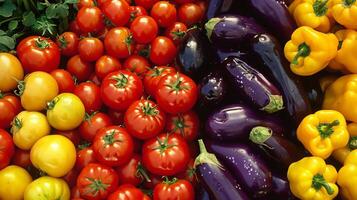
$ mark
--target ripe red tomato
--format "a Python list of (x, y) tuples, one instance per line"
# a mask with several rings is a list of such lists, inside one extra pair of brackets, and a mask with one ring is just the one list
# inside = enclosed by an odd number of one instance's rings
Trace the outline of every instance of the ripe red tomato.
[(95, 7), (83, 7), (78, 11), (76, 19), (78, 26), (80, 29), (82, 33), (99, 32), (104, 28), (104, 20), (102, 15), (102, 11), (99, 8)]
[(72, 168), (65, 176), (61, 177), (62, 179), (66, 181), (66, 182), (70, 188), (74, 187), (76, 184), (77, 179), (79, 174), (79, 172), (76, 168)]
[(78, 47), (79, 39), (76, 33), (72, 32), (64, 32), (58, 37), (56, 42), (59, 47), (60, 47), (61, 53), (62, 55), (67, 56), (73, 56), (77, 54), (78, 52)]
[(199, 128), (199, 119), (196, 113), (192, 111), (187, 111), (189, 112), (172, 115), (168, 115), (166, 126), (166, 131), (170, 133), (172, 133), (181, 134), (185, 139), (189, 141), (193, 141), (197, 139)]
[(75, 165), (76, 169), (81, 170), (86, 166), (91, 163), (95, 163), (96, 161), (92, 147), (87, 147), (78, 151), (77, 152), (76, 164)]
[(82, 32), (81, 31), (80, 27), (78, 25), (77, 20), (74, 20), (70, 22), (69, 27), (69, 31), (76, 33), (77, 35), (81, 35)]
[(66, 137), (72, 141), (75, 146), (79, 145), (80, 141), (81, 137), (80, 139), (79, 133), (77, 129), (73, 129), (75, 130), (62, 131), (58, 130), (54, 130), (53, 134), (57, 134), (62, 135)]
[(82, 82), (88, 80), (93, 71), (93, 67), (94, 68), (92, 63), (83, 60), (78, 56), (80, 55), (75, 55), (68, 60), (66, 68), (68, 72), (69, 72), (76, 77), (78, 81)]
[(136, 138), (144, 140), (154, 137), (160, 133), (163, 129), (165, 125), (165, 113), (152, 101), (143, 99), (133, 102), (127, 110), (124, 117), (125, 126), (130, 134)]
[(101, 7), (102, 10), (105, 15), (112, 23), (118, 27), (123, 26), (129, 21), (130, 17), (130, 7), (128, 3), (124, 0), (108, 0), (102, 4)]
[(11, 163), (15, 165), (19, 166), (23, 168), (27, 168), (28, 167), (32, 164), (30, 158), (30, 151), (26, 151), (18, 148), (15, 148), (15, 152), (12, 158), (12, 159)]
[(141, 77), (143, 75), (147, 72), (150, 67), (150, 65), (147, 59), (141, 56), (137, 55), (132, 55), (126, 59), (123, 65), (124, 67), (124, 69), (126, 69), (130, 71), (135, 73), (136, 74)]
[(99, 112), (95, 112), (89, 115), (88, 112), (85, 116), (85, 119), (81, 124), (79, 127), (79, 133), (83, 139), (88, 140), (86, 141), (92, 142), (98, 130), (99, 130), (102, 128), (112, 125), (112, 121), (109, 116), (103, 113)]
[(159, 26), (164, 27), (168, 27), (174, 23), (175, 23), (177, 14), (176, 7), (168, 1), (160, 1), (156, 3), (155, 3), (151, 10), (151, 11), (150, 15), (155, 19)]
[(118, 126), (108, 126), (110, 127), (103, 128), (98, 131), (93, 141), (93, 149), (95, 157), (100, 163), (110, 166), (118, 166), (126, 164), (131, 159), (134, 150), (133, 145), (133, 140), (129, 134), (125, 129)]
[(177, 134), (160, 134), (157, 138), (153, 138), (146, 141), (143, 146), (142, 155), (143, 166), (144, 165), (148, 171), (157, 175), (166, 176), (171, 176), (176, 174), (185, 170), (188, 163), (190, 159), (190, 155), (189, 148), (186, 142), (183, 137)]
[(2, 129), (0, 129), (0, 170), (4, 168), (9, 165), (10, 162), (15, 151), (15, 147), (11, 136), (8, 132)]
[(13, 119), (16, 115), (18, 110), (12, 105), (12, 103), (5, 99), (3, 95), (1, 93), (0, 96), (0, 129), (5, 129), (10, 127)]
[(154, 94), (157, 89), (158, 84), (161, 79), (161, 78), (170, 73), (173, 73), (177, 71), (174, 68), (170, 67), (163, 66), (159, 66), (149, 70), (145, 75), (143, 81), (144, 86), (145, 90), (148, 95), (154, 96)]
[(139, 189), (132, 185), (128, 184), (123, 184), (125, 185), (122, 185), (113, 193), (108, 197), (108, 200), (149, 200), (150, 198), (146, 195)]
[(155, 96), (158, 104), (165, 112), (173, 114), (182, 113), (186, 112), (192, 109), (196, 102), (198, 90), (196, 84), (192, 79), (185, 75), (181, 73), (172, 73), (163, 77), (159, 82)]
[(180, 43), (185, 35), (187, 30), (187, 28), (185, 24), (181, 22), (175, 22), (175, 23), (171, 25), (171, 26), (167, 28), (165, 32), (165, 36), (169, 38), (174, 41), (175, 44), (180, 44)]
[(157, 35), (158, 33), (158, 26), (156, 22), (152, 17), (148, 16), (140, 16), (135, 18), (130, 27), (134, 40), (139, 43), (144, 44), (150, 43)]
[(107, 34), (104, 41), (105, 48), (108, 54), (109, 55), (118, 58), (125, 58), (132, 54), (132, 52), (134, 48), (134, 44), (132, 38), (131, 33), (129, 29), (125, 27), (118, 27), (110, 30)]
[(159, 184), (154, 188), (153, 195), (153, 200), (174, 199), (194, 200), (195, 198), (195, 194), (194, 189), (191, 183), (186, 180), (180, 180), (176, 178), (171, 179), (170, 181), (167, 177), (166, 180)]
[[(80, 199), (80, 194), (79, 189), (77, 185), (75, 185), (75, 186), (71, 188), (71, 196), (70, 194), (71, 200), (85, 200), (81, 198)], [(78, 180), (78, 177), (77, 178)]]
[(112, 109), (109, 109), (108, 112), (108, 114), (112, 121), (114, 125), (124, 125), (124, 112), (117, 111)]
[(7, 101), (13, 106), (15, 110), (15, 114), (16, 114), (20, 113), (23, 109), (21, 103), (21, 101), (19, 97), (12, 94), (13, 93), (8, 93), (4, 94), (0, 92), (0, 100), (2, 99)]
[(102, 42), (102, 41), (97, 38), (92, 37), (90, 38), (85, 38), (81, 40), (80, 41), (78, 47), (79, 54), (81, 59), (85, 61), (89, 61), (89, 62), (98, 60), (103, 54), (104, 52), (104, 46)]
[(96, 61), (95, 68), (95, 72), (98, 78), (101, 80), (105, 78), (105, 76), (112, 72), (116, 71), (120, 69), (121, 69), (121, 64), (119, 60), (111, 56), (105, 55), (103, 56), (102, 56)]
[(130, 161), (126, 164), (117, 168), (116, 170), (118, 174), (119, 178), (119, 184), (131, 184), (135, 186), (137, 186), (145, 181), (149, 181), (150, 179), (148, 175), (146, 170), (144, 168), (141, 163), (141, 159), (140, 155), (136, 154), (134, 154)]
[(146, 10), (150, 10), (155, 3), (159, 1), (160, 0), (134, 0), (135, 4), (135, 5), (144, 7)]
[(80, 98), (83, 103), (85, 107), (86, 112), (91, 113), (100, 110), (102, 106), (102, 101), (100, 95), (100, 89), (97, 85), (92, 82), (83, 82), (76, 86), (75, 91), (74, 89), (74, 94)]
[(123, 111), (127, 109), (133, 102), (139, 99), (143, 94), (143, 87), (142, 82), (139, 77), (135, 74), (129, 71), (123, 70), (118, 70), (120, 71), (113, 72), (107, 75), (102, 82), (101, 89), (101, 96), (104, 104), (111, 108), (119, 111)]
[(182, 5), (181, 5), (178, 10), (178, 15), (179, 21), (184, 23), (188, 26), (190, 26), (199, 22), (203, 19), (204, 13), (199, 5), (198, 5), (194, 3), (186, 3)]
[(20, 60), (25, 71), (29, 73), (36, 71), (42, 71), (49, 72), (59, 67), (60, 61), (60, 51), (57, 45), (50, 39), (38, 36), (30, 36), (23, 39), (18, 45), (16, 51), (17, 51), (17, 55)]
[(151, 43), (150, 58), (151, 62), (152, 62), (157, 65), (166, 65), (171, 63), (175, 57), (176, 55), (176, 48), (174, 44), (171, 39), (168, 38), (163, 36), (158, 36), (160, 37), (156, 37)]
[(197, 177), (195, 169), (194, 164), (195, 159), (191, 159), (186, 169), (186, 170), (181, 173), (177, 175), (178, 178), (187, 180), (189, 182), (193, 185), (196, 185), (198, 180)]
[(105, 199), (117, 188), (118, 184), (118, 177), (115, 171), (111, 168), (101, 164), (97, 164), (91, 163), (84, 167), (78, 176), (77, 183), (77, 187), (79, 188), (80, 196), (83, 198), (90, 200), (100, 200)]
[(95, 6), (95, 2), (92, 0), (79, 0), (79, 2), (77, 4), (78, 9), (81, 9), (83, 7), (93, 7)]
[(132, 22), (136, 17), (148, 15), (148, 14), (144, 7), (140, 6), (130, 6), (130, 17), (128, 25), (130, 28), (130, 26)]
[(51, 72), (51, 76), (55, 79), (58, 85), (59, 91), (59, 93), (67, 93), (65, 92), (71, 93), (74, 91), (75, 87), (75, 82), (71, 74), (67, 71), (63, 69), (56, 69)]
[(134, 55), (139, 55), (143, 57), (148, 58), (149, 56), (150, 49), (150, 45), (148, 44), (139, 44), (137, 43), (134, 48)]

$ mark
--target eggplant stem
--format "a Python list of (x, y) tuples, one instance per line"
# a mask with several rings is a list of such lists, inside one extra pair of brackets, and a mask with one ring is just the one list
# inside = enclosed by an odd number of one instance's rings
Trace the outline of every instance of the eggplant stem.
[(273, 132), (270, 128), (261, 126), (256, 126), (250, 131), (249, 140), (250, 140), (254, 143), (261, 145), (262, 145), (272, 136), (272, 132)]
[(216, 24), (220, 22), (220, 19), (218, 18), (213, 18), (209, 20), (205, 25), (206, 33), (209, 40), (211, 41), (211, 36), (215, 26), (216, 26)]
[(215, 155), (211, 153), (208, 153), (208, 152), (202, 139), (199, 139), (198, 141), (199, 145), (200, 153), (196, 158), (194, 162), (194, 167), (196, 168), (198, 165), (203, 164), (208, 164), (216, 166), (222, 169), (223, 169), (223, 167), (221, 163), (220, 163)]
[(269, 103), (265, 106), (262, 108), (260, 109), (269, 113), (273, 113), (283, 109), (284, 108), (283, 103), (283, 99), (281, 95), (269, 95)]
[(320, 174), (317, 174), (313, 177), (312, 182), (312, 187), (316, 189), (316, 190), (320, 190), (323, 186), (324, 187), (329, 195), (332, 195), (334, 192), (333, 188), (331, 188), (331, 187), (326, 181), (324, 177)]

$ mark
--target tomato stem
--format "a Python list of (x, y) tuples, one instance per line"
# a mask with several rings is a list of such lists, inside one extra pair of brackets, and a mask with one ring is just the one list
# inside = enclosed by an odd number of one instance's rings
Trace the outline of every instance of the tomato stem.
[(159, 139), (161, 138), (157, 138), (157, 142), (159, 143), (159, 146), (153, 148), (153, 150), (159, 150), (161, 154), (166, 150), (175, 146), (176, 146), (175, 144), (169, 145), (168, 143), (168, 139), (169, 135), (168, 133), (163, 141), (161, 140)]
[(142, 106), (142, 110), (145, 115), (152, 116), (157, 116), (155, 115), (159, 114), (159, 112), (156, 107), (157, 106), (151, 106), (149, 102), (147, 100), (144, 104), (144, 106)]
[(48, 42), (45, 40), (41, 39), (41, 37), (38, 37), (35, 41), (36, 46), (41, 49), (43, 50), (44, 49), (48, 48), (50, 46)]
[(90, 142), (86, 141), (82, 141), (81, 144), (80, 144), (77, 146), (79, 150), (82, 150), (90, 146), (92, 144)]
[(87, 192), (90, 193), (94, 195), (95, 196), (97, 195), (100, 190), (105, 191), (109, 185), (110, 184), (105, 184), (100, 180), (95, 180), (97, 179), (87, 177), (87, 179), (92, 183), (89, 185), (90, 191)]
[(150, 183), (151, 181), (150, 177), (148, 175), (146, 170), (141, 163), (142, 162), (139, 162), (137, 167), (136, 174), (137, 177), (140, 177), (145, 180), (145, 181)]
[(182, 86), (181, 83), (182, 85), (182, 80), (180, 80), (181, 78), (178, 72), (177, 74), (177, 79), (174, 83), (167, 85), (169, 87), (173, 89), (173, 90), (177, 92), (183, 90), (187, 90), (190, 89), (186, 86)]
[(56, 97), (51, 101), (47, 102), (47, 105), (46, 109), (48, 110), (52, 110), (55, 106), (59, 100), (58, 97)]
[(114, 137), (116, 133), (116, 130), (114, 130), (104, 136), (103, 139), (103, 140), (105, 143), (105, 145), (111, 145), (115, 143), (116, 142), (120, 142), (122, 141), (114, 138)]
[(60, 48), (63, 49), (67, 47), (68, 43), (64, 37), (65, 36), (61, 36), (61, 38), (60, 36), (58, 40), (60, 44)]
[(118, 82), (114, 85), (119, 88), (123, 88), (127, 85), (128, 81), (128, 79), (125, 75), (121, 73), (119, 76), (114, 76), (110, 79), (117, 81)]
[(3, 95), (5, 94), (0, 91), (0, 99), (4, 98), (5, 95)]
[(17, 129), (21, 129), (22, 127), (22, 122), (19, 118), (15, 117), (13, 123), (13, 124)]
[(23, 81), (18, 81), (17, 90), (14, 91), (15, 95), (20, 96), (22, 96), (23, 92), (24, 94), (25, 86), (25, 82)]
[(127, 47), (129, 55), (131, 55), (132, 52), (130, 51), (132, 51), (131, 46), (131, 45), (133, 41), (133, 37), (131, 33), (125, 40), (125, 43)]
[(174, 176), (171, 180), (166, 176), (164, 176), (164, 180), (163, 183), (166, 184), (171, 185), (177, 182), (179, 180), (175, 177)]
[(184, 129), (188, 127), (190, 127), (186, 125), (185, 122), (184, 118), (179, 114), (177, 118), (173, 120), (175, 121), (173, 122), (175, 126), (174, 130), (172, 131), (177, 132), (175, 131), (179, 130), (181, 135), (184, 136), (185, 136), (185, 134)]

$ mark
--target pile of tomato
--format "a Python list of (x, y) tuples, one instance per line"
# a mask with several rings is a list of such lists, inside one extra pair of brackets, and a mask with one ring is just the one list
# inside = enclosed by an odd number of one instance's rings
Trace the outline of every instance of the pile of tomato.
[(188, 200), (195, 199), (193, 160), (197, 154), (195, 141), (199, 131), (199, 118), (193, 110), (197, 99), (198, 90), (195, 82), (176, 67), (175, 58), (181, 40), (187, 30), (202, 20), (205, 10), (205, 1), (177, 0), (172, 1), (142, 0), (129, 1), (121, 0), (80, 0), (75, 20), (71, 22), (69, 31), (58, 36), (56, 41), (36, 35), (24, 38), (17, 44), (16, 55), (0, 52), (0, 199), (25, 200), (51, 199), (66, 200), (92, 199), (129, 200), (151, 199), (160, 200), (177, 199)]

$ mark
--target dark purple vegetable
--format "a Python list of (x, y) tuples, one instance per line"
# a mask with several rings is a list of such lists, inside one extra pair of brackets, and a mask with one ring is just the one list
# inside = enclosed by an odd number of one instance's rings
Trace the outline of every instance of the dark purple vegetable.
[(211, 139), (220, 141), (231, 142), (242, 140), (248, 140), (251, 129), (257, 126), (265, 126), (271, 128), (274, 132), (283, 134), (284, 129), (279, 120), (271, 116), (268, 116), (263, 113), (257, 112), (251, 108), (245, 105), (239, 104), (232, 104), (217, 110), (210, 115), (207, 120), (205, 125), (206, 135)]
[(282, 175), (278, 173), (274, 172), (272, 174), (272, 188), (271, 192), (272, 194), (270, 199), (273, 200), (294, 200), (296, 199), (293, 195), (290, 190), (289, 183), (286, 177), (286, 175)]
[(243, 51), (234, 49), (223, 49), (215, 48), (214, 50), (216, 54), (219, 64), (220, 63), (224, 62), (227, 58), (231, 56), (240, 57), (245, 55), (248, 54)]
[(250, 132), (249, 138), (253, 143), (257, 145), (263, 154), (264, 154), (281, 166), (287, 169), (291, 163), (295, 162), (303, 158), (304, 154), (303, 150), (293, 143), (284, 137), (280, 135), (275, 133), (269, 128), (262, 126), (258, 126), (253, 128)]
[(245, 99), (248, 103), (253, 105), (260, 110), (264, 111), (268, 113), (273, 113), (283, 109), (283, 99), (280, 92), (272, 83), (268, 81), (266, 77), (242, 60), (237, 57), (230, 57), (224, 61), (222, 65), (224, 68), (229, 81), (232, 84), (234, 91), (238, 93), (242, 99)]
[(227, 84), (222, 72), (217, 70), (212, 72), (211, 72), (202, 78), (202, 79), (199, 83), (199, 98), (198, 103), (199, 107), (205, 109), (209, 108), (213, 108), (219, 105), (223, 101), (227, 91), (228, 91)]
[(268, 168), (264, 161), (247, 145), (243, 144), (225, 144), (215, 143), (210, 141), (206, 141), (207, 149), (216, 155), (219, 161), (221, 161), (230, 171), (235, 177), (244, 190), (250, 194), (254, 198), (261, 198), (266, 196), (270, 192), (272, 185), (272, 181), (271, 172)]
[(208, 20), (214, 17), (218, 14), (224, 13), (230, 10), (234, 2), (234, 0), (210, 0), (207, 7), (206, 15), (206, 19), (208, 19)]
[(249, 200), (249, 198), (238, 183), (236, 179), (232, 175), (217, 159), (215, 155), (211, 153), (208, 153), (202, 140), (199, 140), (200, 154), (195, 161), (195, 166), (198, 178), (201, 184), (203, 185), (210, 195), (210, 196), (217, 200)]
[(283, 58), (283, 54), (280, 46), (277, 40), (272, 36), (268, 34), (261, 34), (254, 37), (251, 42), (250, 55), (253, 60), (258, 63), (256, 67), (259, 67), (267, 73), (274, 77), (276, 83), (283, 95), (284, 102), (284, 106), (286, 109), (290, 119), (290, 123), (296, 128), (296, 127), (301, 121), (304, 117), (311, 113), (311, 106), (306, 92), (300, 79), (291, 72), (287, 61)]
[(205, 188), (201, 185), (199, 185), (197, 190), (195, 192), (195, 196), (196, 196), (195, 200), (215, 200), (217, 199), (210, 198), (209, 194)]
[(265, 33), (264, 28), (257, 23), (253, 18), (245, 17), (245, 16), (226, 14), (228, 15), (221, 15), (217, 17), (210, 19), (205, 25), (206, 30), (208, 38), (214, 46), (218, 48), (229, 49), (238, 49), (243, 46), (245, 42), (246, 42), (250, 39), (255, 35), (261, 33)]
[(316, 112), (317, 111), (320, 109), (321, 109), (324, 96), (322, 91), (317, 77), (313, 76), (308, 76), (310, 77), (303, 77), (302, 80), (304, 87), (311, 105), (312, 109), (312, 111)]

